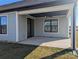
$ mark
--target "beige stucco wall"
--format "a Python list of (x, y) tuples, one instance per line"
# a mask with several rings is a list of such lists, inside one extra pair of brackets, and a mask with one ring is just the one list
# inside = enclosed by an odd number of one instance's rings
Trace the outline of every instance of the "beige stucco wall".
[(58, 16), (56, 17), (50, 17), (47, 19), (56, 19), (54, 18), (58, 19), (58, 33), (54, 33), (52, 32), (50, 33), (44, 32), (44, 24), (43, 26), (44, 22), (44, 20), (47, 18), (38, 18), (34, 20), (34, 24), (35, 28), (34, 27), (35, 31), (34, 29), (35, 34), (34, 32), (35, 36), (43, 36), (56, 37), (69, 37), (68, 32), (68, 18), (67, 20), (66, 16)]

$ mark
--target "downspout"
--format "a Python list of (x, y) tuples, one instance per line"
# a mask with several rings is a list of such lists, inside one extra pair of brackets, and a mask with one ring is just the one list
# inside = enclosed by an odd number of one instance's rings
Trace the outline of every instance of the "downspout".
[(71, 35), (72, 43), (72, 47), (73, 53), (74, 55), (78, 55), (78, 51), (76, 49), (76, 43), (75, 45), (76, 41), (76, 38), (75, 40), (76, 36), (75, 33), (76, 35), (76, 15), (77, 17), (76, 13), (77, 5), (77, 0), (76, 0), (74, 4), (73, 10), (71, 23), (71, 26), (72, 30), (71, 28), (72, 32), (71, 34), (73, 35)]
[(72, 14), (71, 27), (71, 37), (72, 43), (71, 41), (72, 47), (72, 54), (76, 55), (77, 56), (78, 55), (78, 51), (76, 49), (76, 43), (75, 45), (76, 41), (76, 38), (75, 40), (76, 36), (75, 34), (76, 32), (76, 11), (77, 7), (76, 9), (77, 5), (77, 0), (76, 0), (74, 4)]
[(76, 17), (75, 19), (76, 15), (75, 12), (76, 7), (76, 3), (75, 2), (73, 9), (72, 17), (71, 24), (72, 22), (71, 26), (72, 30), (71, 28), (72, 32), (71, 34), (73, 35), (71, 37), (72, 41), (72, 49), (75, 50), (76, 49), (75, 44), (75, 31), (76, 33), (75, 28), (75, 21)]

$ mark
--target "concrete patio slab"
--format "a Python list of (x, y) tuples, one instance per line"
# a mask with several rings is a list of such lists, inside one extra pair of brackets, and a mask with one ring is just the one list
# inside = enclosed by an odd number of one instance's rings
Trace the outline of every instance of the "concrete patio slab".
[(25, 44), (35, 45), (44, 46), (52, 47), (65, 48), (69, 48), (71, 45), (70, 39), (61, 38), (57, 38), (45, 37), (34, 37), (30, 38), (26, 40), (20, 42), (18, 43)]

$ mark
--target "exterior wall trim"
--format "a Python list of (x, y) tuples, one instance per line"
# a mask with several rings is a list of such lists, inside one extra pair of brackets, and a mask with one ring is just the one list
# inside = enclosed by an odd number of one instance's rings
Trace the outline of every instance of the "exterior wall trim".
[(19, 21), (18, 23), (18, 13), (16, 11), (16, 42), (20, 41), (19, 40), (19, 34), (18, 36), (19, 32), (18, 27), (19, 29), (18, 25)]
[[(73, 4), (66, 4), (64, 5), (54, 6), (41, 8), (36, 9), (32, 9), (23, 11), (18, 11), (18, 14), (22, 14), (20, 15), (25, 14), (30, 14), (39, 13), (50, 12), (63, 10), (71, 10), (71, 9), (73, 6)], [(60, 7), (61, 7), (61, 8), (60, 9)], [(63, 8), (63, 9), (62, 10), (62, 8)], [(68, 14), (69, 14), (69, 13), (68, 12)]]

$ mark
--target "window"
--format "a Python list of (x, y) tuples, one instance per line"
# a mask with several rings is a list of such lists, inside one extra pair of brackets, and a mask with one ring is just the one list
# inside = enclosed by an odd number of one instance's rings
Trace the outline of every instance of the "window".
[(0, 16), (0, 34), (7, 34), (7, 16)]
[(58, 19), (48, 19), (50, 20), (45, 20), (44, 25), (44, 32), (58, 32)]

